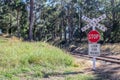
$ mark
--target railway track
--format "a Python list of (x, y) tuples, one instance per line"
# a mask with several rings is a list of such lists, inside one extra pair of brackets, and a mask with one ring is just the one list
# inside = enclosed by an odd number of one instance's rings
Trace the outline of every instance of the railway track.
[[(107, 56), (100, 56), (95, 58), (98, 60), (99, 60), (112, 63), (120, 64), (120, 58), (118, 58)], [(74, 53), (73, 56), (78, 58), (82, 57), (87, 58), (93, 58), (91, 56), (87, 55), (80, 54)]]

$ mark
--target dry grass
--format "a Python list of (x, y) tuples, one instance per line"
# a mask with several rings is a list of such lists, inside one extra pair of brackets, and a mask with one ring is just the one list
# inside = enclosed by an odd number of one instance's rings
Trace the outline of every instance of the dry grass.
[(106, 52), (111, 52), (113, 54), (120, 54), (120, 43), (117, 43), (113, 44), (106, 44), (101, 46), (101, 50), (105, 51)]
[(20, 42), (24, 40), (21, 38), (17, 38), (19, 37), (12, 36), (9, 40), (9, 42)]

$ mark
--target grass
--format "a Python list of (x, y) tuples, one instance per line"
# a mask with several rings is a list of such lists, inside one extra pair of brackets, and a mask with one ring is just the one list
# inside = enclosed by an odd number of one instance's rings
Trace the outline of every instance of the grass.
[(8, 41), (5, 39), (0, 39), (0, 78), (10, 78), (22, 76), (23, 77), (28, 76), (39, 77), (37, 76), (41, 77), (45, 76), (45, 74), (49, 72), (58, 69), (56, 68), (64, 67), (73, 66), (73, 61), (74, 61), (72, 57), (68, 54), (64, 53), (65, 52), (55, 47), (43, 42), (30, 42), (32, 43), (27, 42), (23, 42), (19, 41), (15, 42)]
[(110, 52), (114, 55), (119, 54), (120, 54), (120, 43), (115, 43), (113, 44), (105, 44), (101, 46), (103, 51)]
[(65, 80), (95, 80), (94, 76), (90, 75), (87, 75), (81, 74), (80, 75), (70, 76), (66, 77)]
[[(26, 42), (11, 40), (3, 38), (1, 38), (0, 41), (0, 80), (20, 80), (24, 79), (26, 80), (33, 79), (39, 77), (39, 78), (46, 77), (50, 76), (46, 74), (53, 74), (57, 72), (58, 71), (60, 72), (66, 70), (68, 66), (69, 67), (75, 67), (74, 58), (60, 49), (48, 44), (49, 43), (39, 42)], [(69, 80), (69, 78), (66, 78), (66, 80)], [(72, 80), (71, 78), (70, 80)]]

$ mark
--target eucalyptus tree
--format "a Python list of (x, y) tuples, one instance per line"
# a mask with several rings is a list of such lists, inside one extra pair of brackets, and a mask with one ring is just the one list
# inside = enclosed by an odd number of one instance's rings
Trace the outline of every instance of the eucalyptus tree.
[(83, 35), (81, 31), (82, 25), (82, 17), (83, 13), (82, 15), (83, 11), (83, 6), (82, 2), (77, 0), (77, 1), (74, 6), (76, 10), (76, 18), (77, 16), (76, 20), (77, 18), (76, 27), (73, 33), (76, 40), (77, 37), (80, 41), (81, 43), (82, 35)]
[[(20, 37), (21, 31), (20, 33), (21, 27), (20, 29), (21, 24), (23, 24), (22, 22), (20, 25), (20, 23), (22, 19), (20, 19), (23, 14), (26, 15), (24, 14), (26, 11), (25, 4), (25, 3), (19, 0), (11, 0), (13, 1), (9, 0), (1, 0), (1, 5), (2, 3), (1, 7), (2, 5), (1, 12), (1, 18), (2, 16), (1, 22), (3, 31), (5, 31), (6, 32), (17, 36)], [(16, 33), (17, 31), (17, 35)], [(24, 13), (23, 12), (24, 10)], [(24, 18), (25, 20), (25, 17)]]
[[(16, 33), (17, 31), (17, 36), (20, 37), (21, 35), (21, 27), (20, 23), (21, 19), (20, 19), (24, 13), (25, 16), (26, 8), (26, 4), (20, 0), (13, 0), (11, 7), (12, 7), (12, 10), (14, 10), (16, 14), (16, 19), (17, 23), (16, 27), (17, 25), (17, 29)], [(23, 13), (23, 11), (24, 11), (24, 12)]]
[[(120, 13), (119, 9), (120, 5), (120, 1), (118, 0), (82, 0), (83, 9), (82, 10), (83, 14), (91, 18), (93, 17), (97, 17), (103, 14), (106, 14), (107, 16), (107, 18), (106, 19), (102, 21), (108, 29), (104, 34), (103, 32), (102, 38), (103, 36), (103, 41), (108, 42), (119, 42), (120, 40), (118, 36), (120, 35), (120, 28), (119, 30), (120, 23), (119, 25), (120, 21), (119, 19)], [(86, 33), (89, 31), (88, 29)]]
[(105, 7), (105, 9), (107, 16), (109, 24), (108, 23), (109, 31), (108, 29), (109, 33), (110, 34), (106, 33), (108, 35), (104, 35), (108, 37), (107, 38), (108, 40), (106, 41), (111, 42), (120, 42), (120, 36), (119, 38), (120, 34), (120, 1), (118, 0), (110, 0), (109, 2), (106, 0), (105, 0), (105, 4), (107, 4)]
[[(15, 19), (15, 17), (13, 13), (15, 12), (12, 12), (11, 2), (3, 0), (0, 2), (1, 4), (1, 8), (2, 6), (0, 14), (1, 16), (0, 25), (1, 23), (1, 27), (5, 33), (6, 31), (8, 35), (9, 33), (9, 31), (12, 27), (12, 23)], [(14, 23), (15, 23), (15, 22), (14, 21)]]
[(44, 14), (44, 10), (46, 5), (45, 2), (46, 4), (46, 0), (35, 0), (34, 5), (35, 5), (34, 12), (34, 16), (35, 14), (34, 18), (35, 22), (34, 20), (34, 28), (33, 33), (34, 31), (33, 37), (34, 35), (34, 40), (41, 40), (43, 35), (44, 36), (45, 36), (44, 33), (45, 24), (44, 26), (45, 21), (46, 20), (42, 19), (42, 14)]
[[(81, 28), (86, 25), (82, 20), (81, 18), (83, 14), (84, 15), (87, 16), (91, 18), (95, 17), (99, 17), (100, 15), (105, 14), (107, 15), (107, 18), (104, 20), (100, 22), (106, 25), (105, 26), (108, 28), (108, 31), (104, 33), (101, 32), (104, 41), (109, 42), (119, 42), (120, 40), (119, 35), (120, 37), (120, 1), (118, 0), (25, 0), (27, 1), (19, 0), (0, 0), (0, 27), (5, 31), (9, 33), (12, 33), (18, 36), (19, 38), (20, 36), (25, 37), (23, 36), (29, 37), (30, 40), (47, 40), (45, 41), (52, 40), (52, 41), (57, 38), (59, 38), (62, 42), (62, 40), (67, 41), (72, 41), (77, 39), (82, 40), (80, 39), (85, 38), (85, 35), (90, 31), (88, 30), (85, 32), (81, 33)], [(27, 9), (26, 7), (27, 5)]]

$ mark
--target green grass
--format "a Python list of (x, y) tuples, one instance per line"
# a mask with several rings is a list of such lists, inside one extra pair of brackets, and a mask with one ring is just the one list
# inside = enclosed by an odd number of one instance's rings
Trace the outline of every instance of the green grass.
[(65, 80), (95, 80), (94, 76), (90, 75), (87, 75), (81, 74), (80, 75), (70, 76), (66, 77)]
[(51, 72), (58, 69), (59, 68), (63, 68), (71, 66), (73, 66), (74, 62), (73, 58), (68, 54), (64, 53), (64, 51), (60, 50), (60, 49), (43, 42), (13, 42), (5, 41), (1, 39), (0, 42), (0, 79), (3, 78), (9, 78), (18, 77), (22, 75), (22, 77), (30, 76), (32, 75), (34, 77), (43, 77), (46, 73)]
[[(0, 42), (0, 80), (23, 80), (21, 79), (29, 80), (30, 79), (34, 80), (36, 78), (48, 77), (50, 75), (54, 74), (58, 72), (60, 72), (64, 73), (64, 72), (67, 68), (74, 67), (75, 63), (74, 62), (74, 58), (60, 49), (48, 44), (49, 43), (39, 42), (27, 42), (17, 41), (17, 42), (6, 40), (8, 39), (2, 39), (1, 37)], [(69, 80), (69, 77), (67, 77), (66, 80)], [(71, 78), (70, 80), (72, 80)]]

